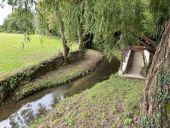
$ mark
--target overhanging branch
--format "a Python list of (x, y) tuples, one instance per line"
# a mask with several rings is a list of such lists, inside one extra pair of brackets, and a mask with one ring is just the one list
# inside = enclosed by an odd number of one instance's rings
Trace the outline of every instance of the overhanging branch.
[(157, 50), (155, 49), (146, 43), (140, 40), (140, 43), (145, 46), (146, 50), (149, 52), (155, 52)]
[(146, 42), (147, 43), (148, 43), (156, 49), (156, 48), (158, 44), (154, 41), (143, 35), (141, 35), (141, 38), (145, 40)]

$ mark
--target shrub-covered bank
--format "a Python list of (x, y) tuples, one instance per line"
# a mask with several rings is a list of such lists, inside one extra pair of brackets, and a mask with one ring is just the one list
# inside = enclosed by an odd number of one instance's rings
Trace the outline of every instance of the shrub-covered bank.
[[(46, 74), (51, 71), (58, 69), (61, 66), (65, 64), (65, 61), (63, 56), (61, 55), (57, 55), (42, 62), (38, 64), (28, 68), (22, 70), (16, 73), (11, 75), (12, 76), (5, 77), (1, 80), (0, 81), (0, 104), (7, 97), (9, 93), (11, 94), (15, 90), (21, 86), (25, 86), (24, 85), (33, 81), (41, 76), (45, 75)], [(78, 60), (82, 58), (83, 56), (82, 51), (78, 50), (78, 51), (71, 52), (68, 58), (68, 60), (71, 62), (75, 62), (73, 61)]]

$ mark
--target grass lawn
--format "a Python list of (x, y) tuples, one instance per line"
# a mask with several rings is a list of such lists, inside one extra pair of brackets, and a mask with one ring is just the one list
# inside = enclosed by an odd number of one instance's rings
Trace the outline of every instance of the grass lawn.
[(43, 116), (35, 121), (36, 122), (29, 127), (32, 128), (131, 128), (136, 128), (140, 127), (139, 125), (140, 121), (139, 116), (140, 109), (139, 108), (139, 104), (143, 88), (144, 88), (144, 80), (135, 80), (123, 78), (120, 78), (114, 75), (112, 75), (109, 80), (104, 81), (96, 85), (92, 88), (72, 97), (65, 99), (55, 106), (53, 110), (46, 116)]
[[(45, 37), (41, 38), (40, 36), (36, 35), (34, 35), (30, 36), (31, 40), (30, 42), (24, 42), (25, 46), (23, 49), (23, 43), (22, 43), (24, 39), (24, 35), (20, 34), (14, 34), (4, 33), (0, 33), (0, 77), (1, 77), (10, 73), (12, 73), (23, 68), (28, 67), (48, 58), (56, 54), (62, 50), (62, 46), (59, 38), (53, 36), (49, 37)], [(39, 41), (43, 38), (43, 42)]]

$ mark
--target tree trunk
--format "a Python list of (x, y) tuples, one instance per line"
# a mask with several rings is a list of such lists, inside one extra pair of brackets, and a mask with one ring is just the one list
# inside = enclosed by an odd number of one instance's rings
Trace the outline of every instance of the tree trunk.
[(143, 128), (169, 128), (170, 126), (170, 125), (168, 122), (166, 114), (165, 107), (167, 100), (167, 98), (170, 92), (169, 93), (170, 83), (170, 51), (170, 20), (168, 24), (164, 33), (162, 37), (162, 39), (158, 46), (155, 54), (153, 58), (152, 64), (149, 71), (146, 82), (145, 86), (144, 95), (142, 101), (142, 121), (141, 123)]
[(83, 26), (82, 25), (80, 15), (78, 18), (78, 33), (79, 45), (79, 49), (83, 50), (84, 46), (83, 37)]
[(61, 39), (63, 47), (63, 52), (64, 58), (68, 58), (67, 57), (69, 53), (69, 47), (67, 46), (67, 42), (65, 37), (65, 33), (64, 24), (62, 20), (60, 20), (60, 29)]

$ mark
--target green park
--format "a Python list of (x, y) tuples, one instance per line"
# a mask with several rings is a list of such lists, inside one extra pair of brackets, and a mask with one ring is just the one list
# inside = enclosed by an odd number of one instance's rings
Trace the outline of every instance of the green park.
[(67, 0), (0, 0), (0, 128), (170, 128), (170, 0)]

